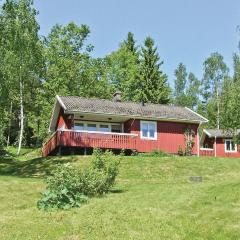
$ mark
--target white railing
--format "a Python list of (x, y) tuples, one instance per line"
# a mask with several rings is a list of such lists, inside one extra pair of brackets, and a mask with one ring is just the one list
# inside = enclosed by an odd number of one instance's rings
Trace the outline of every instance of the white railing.
[(56, 131), (65, 132), (74, 132), (85, 133), (89, 133), (104, 134), (114, 135), (127, 136), (131, 136), (135, 137), (139, 135), (138, 134), (126, 133), (122, 133), (110, 132), (94, 131), (82, 130), (66, 129), (59, 129)]
[(213, 151), (215, 149), (211, 148), (200, 148), (200, 150), (205, 151)]

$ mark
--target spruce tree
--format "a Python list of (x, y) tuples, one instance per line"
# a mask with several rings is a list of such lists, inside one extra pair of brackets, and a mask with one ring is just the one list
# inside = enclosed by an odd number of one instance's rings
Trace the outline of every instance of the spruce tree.
[(139, 75), (137, 79), (138, 85), (138, 89), (134, 99), (136, 101), (140, 101), (152, 103), (160, 103), (165, 104), (169, 102), (170, 90), (169, 86), (167, 82), (167, 75), (162, 72), (160, 68), (164, 62), (160, 60), (159, 54), (157, 52), (157, 47), (154, 46), (154, 40), (148, 36), (144, 41), (144, 45), (141, 49), (141, 55), (139, 67)]
[(127, 38), (128, 39), (124, 40), (123, 45), (126, 46), (127, 50), (128, 50), (134, 54), (135, 55), (137, 55), (138, 46), (137, 48), (136, 44), (136, 40), (134, 38), (134, 34), (132, 32), (128, 32)]
[(180, 63), (175, 71), (174, 89), (174, 95), (175, 99), (174, 101), (176, 105), (182, 106), (186, 106), (187, 101), (186, 94), (187, 75), (187, 73), (185, 65), (182, 63)]
[(191, 71), (188, 76), (188, 86), (186, 92), (186, 106), (194, 110), (196, 110), (200, 103), (199, 96), (200, 98), (200, 87), (201, 83)]

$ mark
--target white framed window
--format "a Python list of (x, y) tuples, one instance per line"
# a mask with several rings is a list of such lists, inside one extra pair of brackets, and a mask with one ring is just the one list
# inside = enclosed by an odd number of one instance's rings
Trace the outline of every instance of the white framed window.
[(225, 139), (225, 152), (237, 152), (237, 146), (232, 139)]
[(79, 122), (76, 122), (74, 125), (74, 130), (84, 130), (84, 124)]
[(99, 131), (102, 132), (110, 132), (110, 129), (108, 124), (99, 124)]
[(93, 123), (88, 123), (87, 126), (87, 131), (97, 131), (97, 125)]
[(156, 140), (157, 138), (157, 122), (149, 121), (141, 121), (140, 124), (140, 128), (141, 138), (144, 139), (149, 139)]
[(122, 124), (115, 123), (99, 122), (85, 121), (81, 121), (75, 120), (74, 123), (74, 130), (85, 131), (109, 132), (113, 132), (120, 133), (122, 132)]

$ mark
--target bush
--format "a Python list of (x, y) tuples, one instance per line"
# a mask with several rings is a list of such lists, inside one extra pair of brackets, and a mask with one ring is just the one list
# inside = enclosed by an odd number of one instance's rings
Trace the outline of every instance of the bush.
[(179, 145), (178, 150), (178, 154), (179, 156), (183, 156), (184, 154), (183, 150), (181, 145)]
[(81, 204), (86, 202), (89, 197), (98, 196), (107, 193), (114, 184), (115, 183), (115, 179), (118, 173), (118, 169), (119, 161), (114, 160), (110, 152), (103, 153), (98, 149), (94, 151), (94, 157), (91, 163), (90, 167), (82, 171), (76, 167), (67, 164), (59, 166), (53, 171), (52, 176), (47, 178), (47, 190), (42, 194), (42, 198), (38, 202), (37, 206), (41, 209), (47, 209), (56, 208), (65, 209), (73, 207), (79, 207)]
[(165, 157), (169, 156), (169, 154), (161, 150), (156, 150), (158, 149), (151, 151), (153, 152), (145, 153), (141, 153), (140, 156), (152, 156), (155, 157), (153, 156), (158, 157)]

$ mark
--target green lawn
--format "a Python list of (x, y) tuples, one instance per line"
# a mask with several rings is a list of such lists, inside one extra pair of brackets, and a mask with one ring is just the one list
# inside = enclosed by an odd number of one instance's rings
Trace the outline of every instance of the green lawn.
[[(43, 212), (36, 208), (36, 203), (45, 187), (43, 179), (57, 163), (69, 162), (83, 167), (88, 164), (90, 157), (51, 157), (45, 159), (38, 157), (39, 151), (25, 150), (23, 156), (17, 158), (12, 150), (9, 156), (0, 159), (0, 239), (21, 239), (26, 240), (31, 239), (66, 239), (71, 240), (94, 239), (142, 239), (172, 239), (176, 240), (209, 239), (240, 239), (240, 159), (231, 159), (186, 157), (166, 157), (162, 158), (138, 156), (134, 157), (123, 157), (121, 161), (120, 170), (116, 185), (111, 193), (101, 198), (94, 198), (80, 208), (66, 211)], [(198, 175), (203, 177), (203, 183), (194, 183), (189, 181), (189, 176)]]

